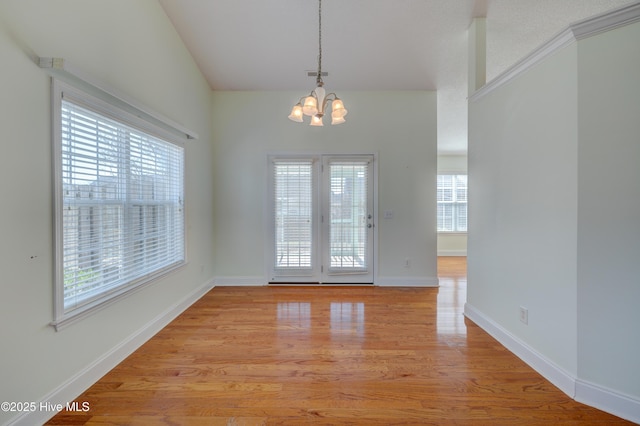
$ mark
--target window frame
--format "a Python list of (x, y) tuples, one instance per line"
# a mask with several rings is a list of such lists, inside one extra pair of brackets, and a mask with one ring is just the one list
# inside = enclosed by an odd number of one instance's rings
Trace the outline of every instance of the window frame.
[[(462, 202), (455, 200), (445, 203), (453, 205), (452, 220), (454, 222), (454, 230), (439, 230), (437, 225), (439, 213), (438, 212), (439, 206), (445, 202), (437, 200), (438, 186), (438, 179), (436, 179), (436, 231), (438, 234), (453, 235), (466, 235), (468, 232), (468, 174), (465, 172), (437, 172), (437, 178), (441, 176), (452, 176), (455, 183), (457, 176), (464, 176), (467, 178), (466, 191), (466, 201)], [(464, 231), (457, 229), (457, 222), (455, 219), (457, 216), (458, 206), (462, 204), (467, 205), (467, 211), (466, 215), (467, 227)], [(455, 199), (456, 189), (455, 184), (452, 189)]]
[[(161, 277), (176, 271), (187, 264), (187, 247), (186, 222), (187, 218), (185, 194), (186, 156), (186, 144), (172, 133), (145, 119), (143, 114), (137, 115), (126, 110), (117, 99), (112, 99), (108, 93), (92, 93), (52, 77), (51, 89), (52, 109), (52, 128), (53, 196), (54, 262), (53, 291), (54, 295), (54, 318), (51, 324), (57, 331), (155, 282)], [(91, 111), (96, 114), (147, 135), (180, 148), (181, 166), (179, 187), (182, 218), (179, 233), (182, 237), (182, 247), (180, 259), (134, 277), (114, 288), (103, 289), (98, 297), (93, 298), (88, 302), (69, 309), (65, 309), (64, 254), (64, 202), (63, 165), (62, 104), (63, 100)], [(135, 106), (125, 105), (135, 110)], [(127, 217), (126, 212), (122, 217)]]

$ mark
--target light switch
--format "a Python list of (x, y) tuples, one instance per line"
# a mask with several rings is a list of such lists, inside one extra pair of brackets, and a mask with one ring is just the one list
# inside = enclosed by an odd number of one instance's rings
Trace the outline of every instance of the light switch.
[(384, 219), (393, 219), (394, 215), (394, 212), (391, 210), (385, 210), (383, 215)]

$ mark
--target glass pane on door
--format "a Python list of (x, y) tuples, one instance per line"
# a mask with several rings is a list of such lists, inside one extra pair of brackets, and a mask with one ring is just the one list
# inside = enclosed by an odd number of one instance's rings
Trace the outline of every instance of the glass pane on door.
[(313, 218), (313, 200), (314, 196), (313, 179), (313, 163), (309, 161), (280, 161), (274, 163), (275, 221), (275, 269), (292, 271), (311, 270), (313, 266)]
[(371, 210), (369, 180), (369, 160), (341, 160), (331, 159), (328, 164), (329, 172), (329, 239), (328, 243), (329, 257), (329, 273), (352, 272), (362, 272), (369, 270), (370, 248), (369, 243), (371, 224)]

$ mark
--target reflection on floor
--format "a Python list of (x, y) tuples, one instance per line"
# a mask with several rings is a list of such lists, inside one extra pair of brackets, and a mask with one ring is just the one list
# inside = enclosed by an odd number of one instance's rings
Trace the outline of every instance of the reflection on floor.
[(206, 425), (316, 425), (405, 425), (409, 424), (464, 425), (630, 424), (618, 418), (573, 401), (462, 315), (466, 293), (465, 258), (440, 258), (439, 263), (440, 288), (322, 287), (216, 287), (75, 400), (90, 404), (89, 412), (61, 412), (49, 424)]
[(463, 313), (466, 300), (466, 277), (445, 276), (439, 278), (439, 285), (437, 300), (437, 332), (441, 335), (466, 335), (466, 328)]

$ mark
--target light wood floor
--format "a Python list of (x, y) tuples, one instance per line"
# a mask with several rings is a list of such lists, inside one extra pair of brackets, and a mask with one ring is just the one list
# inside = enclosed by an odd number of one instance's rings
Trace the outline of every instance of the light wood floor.
[(296, 287), (215, 288), (77, 399), (90, 404), (89, 413), (60, 413), (48, 424), (133, 425), (251, 425), (270, 424), (293, 425), (394, 425), (423, 424), (448, 425), (598, 425), (632, 424), (570, 399), (461, 314), (466, 296), (466, 266), (463, 258), (439, 258), (440, 288)]

